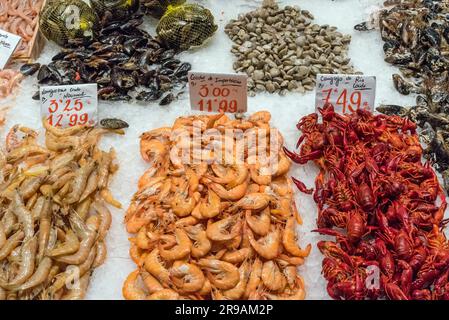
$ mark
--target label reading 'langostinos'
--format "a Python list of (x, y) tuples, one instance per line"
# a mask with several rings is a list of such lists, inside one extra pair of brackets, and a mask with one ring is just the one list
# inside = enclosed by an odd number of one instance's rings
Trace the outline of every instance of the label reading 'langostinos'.
[(188, 72), (189, 84), (189, 89), (191, 106), (192, 110), (197, 110), (211, 112), (227, 112), (231, 113), (242, 112), (247, 112), (247, 75), (231, 74), (208, 73), (196, 72)]
[(57, 127), (69, 127), (79, 125), (87, 125), (92, 126), (97, 123), (98, 113), (97, 84), (80, 84), (76, 85), (54, 86), (40, 86), (41, 112), (42, 117), (48, 121), (50, 125)]
[(315, 103), (316, 109), (321, 108), (328, 103), (332, 104), (337, 112), (345, 114), (354, 112), (358, 109), (374, 110), (375, 95), (376, 87), (376, 76), (333, 74), (318, 74), (316, 83), (316, 99)]
[(10, 33), (0, 29), (0, 70), (4, 69), (11, 56), (15, 50), (21, 39), (21, 37), (17, 35)]

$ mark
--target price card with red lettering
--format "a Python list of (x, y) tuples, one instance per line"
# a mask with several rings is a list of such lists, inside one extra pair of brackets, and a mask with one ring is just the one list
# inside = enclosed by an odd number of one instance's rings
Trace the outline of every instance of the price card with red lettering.
[(10, 33), (0, 29), (0, 70), (4, 69), (5, 66), (9, 60), (11, 56), (15, 50), (21, 39), (21, 37), (17, 35)]
[(206, 73), (198, 72), (188, 72), (190, 99), (192, 110), (197, 110), (211, 112), (226, 112), (230, 113), (243, 112), (247, 111), (247, 75), (233, 74)]
[(345, 114), (354, 112), (359, 108), (373, 111), (374, 107), (376, 86), (376, 76), (333, 74), (318, 74), (316, 83), (316, 98), (315, 102), (316, 108), (320, 108), (328, 103), (332, 104), (337, 112)]
[(79, 125), (88, 125), (92, 126), (97, 123), (98, 113), (97, 84), (79, 84), (75, 85), (53, 86), (44, 86), (40, 87), (41, 110), (41, 115), (48, 121), (50, 125), (57, 127), (67, 127)]

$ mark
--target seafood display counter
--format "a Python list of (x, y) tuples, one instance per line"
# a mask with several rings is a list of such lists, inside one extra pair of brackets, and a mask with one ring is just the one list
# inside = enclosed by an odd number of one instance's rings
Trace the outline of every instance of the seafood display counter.
[[(449, 4), (430, 0), (247, 0), (223, 1), (200, 0), (80, 1), (0, 0), (0, 30), (19, 35), (22, 39), (10, 61), (0, 73), (1, 146), (0, 169), (0, 299), (196, 299), (266, 299), (270, 300), (337, 299), (449, 299), (449, 250), (446, 203), (449, 188), (448, 87)], [(188, 72), (247, 75), (247, 111), (234, 113), (202, 112), (190, 105)], [(359, 110), (343, 115), (331, 104), (316, 109), (317, 74), (363, 75), (376, 77), (375, 104), (371, 110)], [(90, 115), (68, 119), (68, 127), (59, 127), (42, 112), (42, 87), (96, 83), (98, 96), (98, 125), (90, 126)], [(231, 158), (231, 163), (219, 163), (217, 156)], [(247, 142), (238, 158), (239, 141)], [(220, 143), (220, 149), (203, 147)], [(180, 155), (180, 145), (189, 153)]]

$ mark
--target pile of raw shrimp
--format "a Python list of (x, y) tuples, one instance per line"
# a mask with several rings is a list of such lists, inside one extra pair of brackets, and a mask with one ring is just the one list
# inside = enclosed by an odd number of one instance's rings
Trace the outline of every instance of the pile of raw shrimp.
[(22, 38), (17, 49), (13, 55), (19, 57), (27, 54), (31, 43), (38, 20), (38, 15), (42, 6), (43, 0), (0, 0), (0, 29), (18, 35)]
[(106, 257), (105, 237), (111, 223), (111, 215), (103, 200), (113, 202), (108, 189), (108, 183), (111, 176), (118, 168), (113, 162), (115, 155), (113, 150), (105, 152), (96, 148), (101, 135), (108, 130), (83, 127), (74, 127), (63, 129), (50, 127), (46, 124), (46, 146), (39, 145), (36, 140), (38, 133), (26, 127), (14, 126), (7, 135), (5, 151), (0, 155), (0, 300), (31, 299), (82, 299), (85, 295), (93, 269), (101, 265)]
[[(148, 299), (305, 299), (304, 280), (297, 274), (297, 268), (310, 253), (310, 243), (304, 250), (297, 244), (296, 227), (301, 221), (294, 202), (292, 184), (286, 176), (291, 163), (282, 151), (282, 136), (268, 134), (275, 131), (269, 124), (271, 114), (262, 110), (244, 119), (233, 120), (222, 114), (185, 117), (178, 118), (172, 127), (156, 129), (141, 135), (141, 156), (151, 165), (138, 182), (138, 190), (133, 197), (125, 218), (127, 231), (137, 235), (131, 239), (130, 255), (138, 268), (126, 278), (123, 289), (123, 296), (127, 299), (139, 300)], [(205, 131), (214, 130), (215, 141), (223, 142), (222, 132), (237, 130), (245, 136), (255, 133), (262, 134), (269, 143), (254, 142), (257, 156), (246, 150), (244, 154), (245, 161), (229, 164), (221, 161), (218, 153), (235, 155), (239, 139), (237, 135), (232, 143), (222, 143), (214, 151), (207, 148), (212, 139)], [(259, 151), (265, 151), (278, 160), (278, 165), (268, 169), (267, 164), (259, 159)], [(193, 152), (181, 161), (178, 157), (181, 149), (192, 149), (199, 146), (203, 154)], [(196, 122), (203, 134), (199, 138), (191, 137), (198, 128), (193, 128)], [(255, 161), (248, 161), (250, 157), (256, 157)]]
[(10, 69), (6, 69), (4, 70), (0, 70), (0, 98), (5, 98), (12, 94), (19, 85), (22, 79), (23, 79), (23, 75), (18, 71), (17, 71)]
[[(37, 28), (38, 14), (42, 6), (43, 0), (0, 0), (0, 29), (20, 36), (22, 38), (12, 57), (19, 57), (26, 56), (29, 51), (35, 28)], [(10, 95), (17, 88), (23, 77), (19, 71), (9, 69), (0, 70), (0, 98), (4, 98)]]

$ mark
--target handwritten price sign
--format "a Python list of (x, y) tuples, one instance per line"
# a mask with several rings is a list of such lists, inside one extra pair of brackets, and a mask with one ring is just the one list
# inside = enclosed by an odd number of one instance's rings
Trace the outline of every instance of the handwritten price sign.
[(374, 109), (376, 82), (376, 76), (351, 75), (331, 74), (317, 74), (316, 97), (316, 108), (322, 107), (328, 103), (332, 104), (337, 112), (344, 113), (352, 113), (359, 109), (365, 109), (373, 111)]
[(5, 31), (0, 29), (0, 70), (4, 69), (5, 66), (9, 60), (11, 56), (15, 50), (21, 39), (21, 37), (11, 33), (9, 33)]
[(79, 125), (94, 125), (97, 121), (98, 115), (97, 84), (82, 84), (78, 85), (56, 86), (40, 87), (41, 107), (41, 115), (48, 121), (50, 125), (57, 127), (69, 127)]
[(207, 73), (193, 72), (188, 72), (191, 109), (210, 112), (226, 112), (231, 113), (242, 112), (246, 112), (247, 108), (247, 75)]

